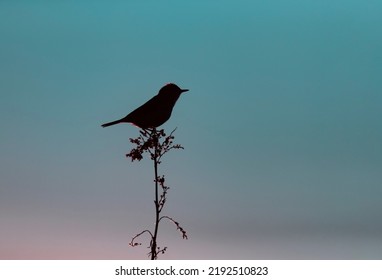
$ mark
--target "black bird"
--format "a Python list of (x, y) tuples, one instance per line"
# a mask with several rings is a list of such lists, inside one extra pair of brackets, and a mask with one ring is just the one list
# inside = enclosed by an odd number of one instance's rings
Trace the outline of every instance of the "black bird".
[(181, 93), (188, 91), (188, 89), (182, 89), (173, 83), (169, 83), (161, 88), (158, 94), (152, 98), (144, 104), (133, 111), (123, 118), (109, 123), (102, 124), (102, 127), (106, 127), (117, 124), (122, 123), (131, 123), (136, 126), (145, 129), (155, 128), (161, 125), (167, 121), (171, 117), (172, 110)]

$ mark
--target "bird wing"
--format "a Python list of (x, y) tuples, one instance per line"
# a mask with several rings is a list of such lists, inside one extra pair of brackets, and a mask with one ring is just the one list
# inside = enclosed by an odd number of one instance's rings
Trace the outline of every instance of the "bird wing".
[(149, 100), (145, 103), (130, 113), (124, 118), (124, 121), (129, 122), (134, 122), (138, 119), (146, 118), (144, 117), (148, 115), (149, 115), (157, 110), (158, 110), (159, 105), (160, 105), (158, 101), (158, 96), (155, 96)]

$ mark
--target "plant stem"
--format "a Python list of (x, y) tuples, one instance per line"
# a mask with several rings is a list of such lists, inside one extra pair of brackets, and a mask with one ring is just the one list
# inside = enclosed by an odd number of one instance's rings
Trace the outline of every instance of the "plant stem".
[(153, 134), (155, 138), (154, 141), (155, 141), (154, 162), (155, 183), (155, 202), (154, 200), (156, 215), (155, 224), (155, 228), (152, 242), (151, 247), (151, 260), (153, 260), (157, 259), (157, 238), (159, 223), (159, 217), (160, 211), (159, 207), (158, 190), (158, 158), (159, 154), (158, 147), (158, 137), (156, 133), (156, 130), (154, 128)]

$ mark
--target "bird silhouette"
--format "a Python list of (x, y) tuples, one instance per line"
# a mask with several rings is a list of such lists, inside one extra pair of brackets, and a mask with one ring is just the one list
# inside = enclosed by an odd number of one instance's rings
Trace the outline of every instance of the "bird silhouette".
[(148, 129), (155, 128), (165, 123), (170, 117), (172, 113), (173, 108), (180, 95), (184, 92), (188, 91), (188, 89), (182, 89), (173, 83), (169, 83), (164, 86), (160, 89), (158, 94), (142, 105), (130, 113), (126, 116), (118, 120), (102, 124), (102, 127), (106, 127), (121, 123), (131, 123), (134, 125), (143, 129)]

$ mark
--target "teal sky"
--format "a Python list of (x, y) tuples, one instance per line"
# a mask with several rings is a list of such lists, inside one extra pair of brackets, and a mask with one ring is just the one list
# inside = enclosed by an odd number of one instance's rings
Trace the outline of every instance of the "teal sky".
[(187, 231), (190, 239), (185, 242), (170, 222), (160, 228), (160, 244), (169, 248), (163, 259), (382, 259), (382, 125), (382, 2), (374, 0), (212, 1), (7, 1), (0, 1), (0, 207), (0, 259), (146, 259), (147, 248), (132, 248), (128, 246), (132, 236), (154, 223), (152, 163), (148, 160), (133, 164), (124, 156), (131, 148), (128, 138), (138, 136), (138, 130), (128, 124), (102, 129), (100, 124), (122, 117), (157, 93), (164, 84), (172, 82), (191, 90), (179, 98), (171, 119), (162, 127), (168, 131), (176, 127), (176, 141), (185, 147), (185, 151), (173, 151), (165, 157), (160, 169), (166, 176), (170, 190), (165, 213), (179, 221)]

